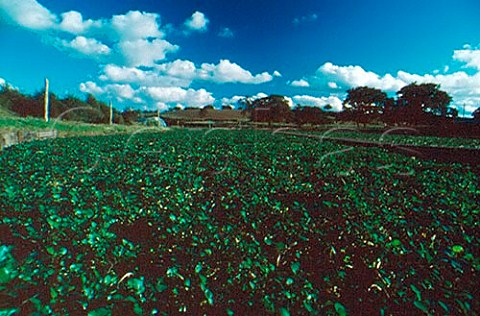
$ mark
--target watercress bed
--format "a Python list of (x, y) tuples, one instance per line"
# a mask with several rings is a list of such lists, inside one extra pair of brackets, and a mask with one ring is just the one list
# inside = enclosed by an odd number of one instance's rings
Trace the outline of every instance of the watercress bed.
[(327, 141), (256, 130), (173, 130), (164, 132), (96, 137), (82, 137), (26, 143), (5, 150), (0, 157), (0, 314), (99, 315), (121, 314), (156, 315), (170, 314), (203, 315), (299, 314), (342, 315), (363, 313), (368, 315), (430, 314), (471, 315), (480, 310), (478, 291), (480, 263), (479, 250), (479, 168), (457, 164), (443, 164), (407, 157), (378, 148), (350, 148)]

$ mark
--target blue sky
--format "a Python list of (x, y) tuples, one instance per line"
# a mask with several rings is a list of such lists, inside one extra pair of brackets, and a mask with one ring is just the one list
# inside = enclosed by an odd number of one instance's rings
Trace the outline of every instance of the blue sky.
[(61, 96), (72, 94), (80, 97), (90, 92), (103, 101), (112, 100), (118, 109), (130, 108), (166, 109), (178, 105), (200, 107), (209, 104), (233, 104), (242, 96), (257, 97), (273, 94), (285, 95), (295, 104), (323, 106), (330, 103), (335, 110), (341, 110), (341, 103), (348, 88), (365, 85), (381, 89), (392, 95), (403, 86), (412, 82), (435, 82), (453, 97), (453, 105), (468, 115), (480, 105), (480, 4), (477, 0), (437, 1), (407, 0), (403, 1), (305, 0), (234, 1), (218, 0), (102, 0), (0, 0), (0, 84), (5, 82), (29, 94), (42, 90), (44, 77), (49, 77), (52, 91)]

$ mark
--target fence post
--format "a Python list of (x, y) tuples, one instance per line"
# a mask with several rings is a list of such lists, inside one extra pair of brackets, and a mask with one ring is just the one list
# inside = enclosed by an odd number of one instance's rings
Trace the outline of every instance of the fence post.
[(45, 122), (49, 122), (49, 82), (47, 78), (45, 78), (45, 87), (44, 106), (44, 116)]
[(110, 101), (110, 109), (109, 124), (112, 125), (113, 125), (113, 104), (111, 100)]

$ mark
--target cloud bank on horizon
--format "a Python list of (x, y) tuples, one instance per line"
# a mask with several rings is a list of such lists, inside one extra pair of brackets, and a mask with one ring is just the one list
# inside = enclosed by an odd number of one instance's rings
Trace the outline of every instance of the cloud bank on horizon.
[[(459, 109), (464, 106), (467, 113), (473, 112), (480, 104), (480, 48), (467, 45), (453, 52), (452, 63), (459, 66), (459, 70), (451, 72), (448, 66), (429, 74), (417, 74), (399, 70), (393, 74), (380, 74), (357, 65), (337, 65), (332, 62), (325, 62), (300, 78), (284, 78), (278, 69), (257, 73), (253, 73), (225, 56), (219, 56), (217, 63), (191, 61), (174, 57), (181, 49), (180, 45), (171, 42), (168, 38), (173, 29), (171, 25), (163, 24), (160, 14), (135, 10), (99, 19), (88, 19), (79, 11), (53, 12), (35, 0), (0, 0), (0, 10), (13, 24), (32, 31), (50, 45), (75, 58), (88, 58), (98, 63), (99, 72), (96, 77), (79, 84), (78, 89), (83, 92), (93, 94), (100, 98), (115, 98), (120, 104), (155, 107), (165, 109), (181, 104), (185, 106), (199, 107), (209, 104), (235, 103), (240, 99), (240, 95), (216, 96), (205, 88), (194, 88), (193, 85), (222, 85), (226, 84), (255, 85), (260, 87), (257, 95), (265, 95), (265, 84), (280, 80), (291, 90), (289, 98), (293, 103), (322, 107), (330, 103), (333, 111), (341, 111), (346, 89), (359, 86), (368, 86), (381, 89), (392, 94), (404, 86), (413, 82), (421, 83), (432, 82), (438, 84), (454, 98), (454, 106)], [(178, 26), (176, 31), (190, 37), (211, 31), (212, 19), (202, 12), (196, 11), (189, 16), (185, 16), (183, 24)], [(309, 25), (318, 19), (318, 15), (314, 13), (294, 18), (292, 25), (296, 28)], [(236, 38), (235, 31), (223, 25), (215, 34), (219, 40)], [(311, 96), (312, 91), (327, 91), (323, 96)]]
[[(433, 74), (413, 74), (400, 70), (395, 75), (389, 74), (380, 75), (371, 71), (364, 70), (361, 66), (356, 65), (342, 66), (327, 62), (322, 65), (307, 79), (304, 78), (290, 82), (291, 86), (301, 87), (320, 86), (325, 85), (334, 90), (345, 90), (356, 87), (365, 86), (380, 89), (390, 94), (397, 92), (403, 87), (414, 82), (419, 83), (432, 83), (439, 84), (441, 88), (452, 96), (455, 102), (453, 106), (459, 110), (465, 109), (465, 113), (471, 113), (480, 106), (480, 48), (474, 48), (469, 45), (465, 45), (462, 49), (454, 51), (452, 61), (462, 64), (462, 70), (454, 72), (449, 72), (449, 67), (445, 66), (442, 72), (435, 70)], [(307, 101), (311, 97), (299, 99), (309, 105)]]

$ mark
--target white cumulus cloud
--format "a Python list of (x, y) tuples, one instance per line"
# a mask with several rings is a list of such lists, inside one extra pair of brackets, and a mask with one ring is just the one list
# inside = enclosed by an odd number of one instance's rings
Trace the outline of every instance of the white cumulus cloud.
[(78, 36), (70, 41), (62, 40), (62, 45), (67, 48), (73, 49), (73, 50), (85, 55), (92, 57), (98, 57), (103, 55), (107, 55), (111, 53), (111, 49), (109, 47), (95, 39), (91, 38), (87, 38), (83, 36)]
[(160, 26), (158, 22), (160, 18), (159, 14), (136, 11), (130, 11), (124, 15), (114, 15), (111, 20), (111, 26), (123, 40), (133, 40), (151, 38), (160, 38), (164, 36), (164, 33), (160, 30)]
[[(166, 35), (161, 29), (160, 20), (160, 14), (136, 11), (130, 11), (122, 15), (114, 15), (109, 19), (93, 20), (84, 18), (80, 12), (72, 11), (61, 13), (59, 18), (35, 0), (0, 0), (0, 7), (11, 19), (15, 23), (26, 28), (47, 32), (49, 38), (48, 42), (55, 44), (57, 48), (68, 48), (88, 57), (95, 57), (109, 55), (115, 60), (122, 59), (129, 66), (152, 66), (157, 61), (163, 60), (168, 52), (174, 52), (179, 48), (162, 38)], [(72, 39), (71, 34), (78, 36)], [(103, 43), (108, 43), (109, 47)]]
[(95, 21), (90, 19), (85, 21), (81, 13), (76, 11), (70, 11), (61, 14), (62, 19), (58, 27), (60, 30), (71, 33), (76, 35), (85, 33), (93, 27), (102, 28), (102, 21)]
[(363, 86), (367, 86), (389, 91), (397, 91), (407, 84), (405, 82), (398, 78), (394, 78), (392, 75), (388, 74), (382, 77), (375, 73), (369, 71), (365, 71), (361, 66), (338, 66), (331, 63), (327, 62), (317, 70), (317, 75), (323, 75), (328, 78), (332, 78), (345, 84), (352, 87)]
[(226, 97), (222, 98), (221, 101), (222, 105), (231, 105), (235, 106), (238, 102), (244, 98), (246, 98), (243, 96), (235, 96), (228, 98)]
[(195, 12), (194, 12), (190, 18), (185, 21), (185, 26), (189, 29), (195, 31), (206, 31), (208, 26), (209, 20), (205, 15), (204, 13), (197, 11)]
[(212, 103), (216, 100), (212, 96), (212, 94), (204, 89), (195, 90), (190, 88), (191, 89), (185, 89), (178, 87), (149, 87), (144, 90), (150, 97), (158, 102), (162, 102), (168, 104), (185, 104), (191, 107), (201, 107)]
[(79, 87), (81, 92), (88, 93), (95, 95), (100, 95), (104, 93), (104, 89), (103, 89), (96, 84), (97, 83), (90, 81), (88, 81), (84, 83), (81, 83)]
[(165, 111), (170, 109), (170, 108), (166, 103), (162, 102), (157, 102), (156, 105), (156, 109), (161, 111)]
[(2, 87), (6, 85), (6, 81), (2, 78), (0, 76), (0, 87)]
[(199, 72), (199, 77), (202, 79), (219, 83), (239, 83), (258, 84), (268, 82), (273, 79), (272, 75), (266, 72), (260, 74), (254, 75), (249, 71), (242, 68), (242, 67), (235, 63), (230, 62), (229, 60), (223, 59), (217, 65), (205, 63), (201, 65), (201, 68)]
[(168, 41), (160, 39), (155, 39), (151, 41), (147, 39), (136, 39), (138, 40), (126, 41), (121, 41), (118, 45), (125, 59), (126, 64), (129, 66), (152, 66), (156, 64), (154, 63), (165, 59), (167, 53), (173, 52), (177, 51), (179, 47), (168, 42)]
[(136, 91), (128, 84), (111, 84), (104, 87), (104, 90), (111, 95), (116, 97), (118, 101), (122, 101), (125, 99), (129, 100), (133, 100), (135, 99)]
[(49, 11), (49, 10), (34, 0), (0, 0), (0, 9), (6, 12), (9, 17), (16, 23), (24, 27), (35, 30), (44, 30), (49, 29), (55, 26), (57, 22), (57, 16)]
[(328, 82), (328, 84), (327, 84), (329, 88), (334, 89), (338, 89), (338, 86), (336, 82)]
[(295, 104), (292, 98), (285, 96), (284, 95), (284, 99), (287, 103), (290, 108), (292, 108), (296, 105)]
[[(128, 83), (138, 87), (142, 86), (146, 87), (150, 86), (179, 87), (188, 87), (194, 78), (189, 78), (187, 74), (178, 73), (177, 76), (171, 75), (162, 70), (154, 69), (156, 68), (146, 69), (141, 69), (134, 67), (119, 66), (114, 64), (109, 64), (103, 67), (103, 72), (99, 77), (100, 80), (106, 82), (108, 81), (116, 83)], [(177, 71), (172, 69), (172, 73)]]
[(477, 70), (480, 70), (480, 49), (472, 49), (468, 46), (467, 46), (463, 48), (465, 49), (459, 50), (455, 50), (453, 55), (453, 59), (461, 62), (465, 63), (465, 67), (473, 68)]
[(225, 97), (221, 99), (222, 104), (226, 105), (230, 105), (237, 106), (239, 101), (246, 99), (252, 102), (258, 99), (262, 99), (263, 98), (268, 97), (268, 95), (262, 92), (260, 92), (255, 95), (251, 96), (242, 96), (236, 95), (229, 98)]
[(100, 80), (105, 81), (109, 80), (115, 82), (123, 82), (132, 83), (141, 82), (146, 79), (147, 72), (134, 67), (128, 67), (120, 66), (113, 64), (107, 64), (103, 69), (103, 73), (100, 77)]
[[(110, 84), (130, 84), (133, 89), (140, 89), (157, 102), (163, 102), (168, 104), (177, 103), (184, 99), (183, 96), (178, 100), (172, 98), (167, 95), (176, 93), (181, 96), (185, 93), (194, 81), (208, 81), (221, 84), (227, 82), (233, 82), (246, 84), (253, 83), (260, 83), (260, 81), (271, 80), (272, 76), (266, 76), (262, 74), (257, 75), (253, 75), (239, 66), (228, 61), (221, 61), (217, 64), (206, 64), (198, 67), (191, 61), (178, 59), (171, 62), (156, 64), (150, 67), (145, 67), (125, 66), (114, 64), (108, 64), (104, 66), (101, 73), (98, 78), (103, 84), (101, 86), (105, 90), (109, 90), (105, 87)], [(193, 99), (205, 101), (212, 101), (210, 93), (205, 94), (202, 90), (198, 90)], [(204, 98), (199, 98), (201, 92)], [(189, 91), (189, 97), (193, 93)], [(188, 104), (193, 104), (190, 100)]]
[(296, 87), (309, 87), (310, 85), (306, 80), (302, 79), (298, 80), (295, 80), (290, 83), (291, 86)]
[(298, 95), (293, 97), (293, 101), (298, 104), (305, 106), (313, 106), (323, 108), (327, 105), (329, 105), (332, 107), (331, 111), (338, 112), (343, 110), (342, 100), (336, 96), (322, 97), (315, 97), (307, 95)]
[(197, 71), (195, 64), (193, 62), (186, 60), (176, 60), (169, 63), (165, 63), (157, 66), (156, 68), (160, 73), (178, 78), (191, 79), (195, 78)]

